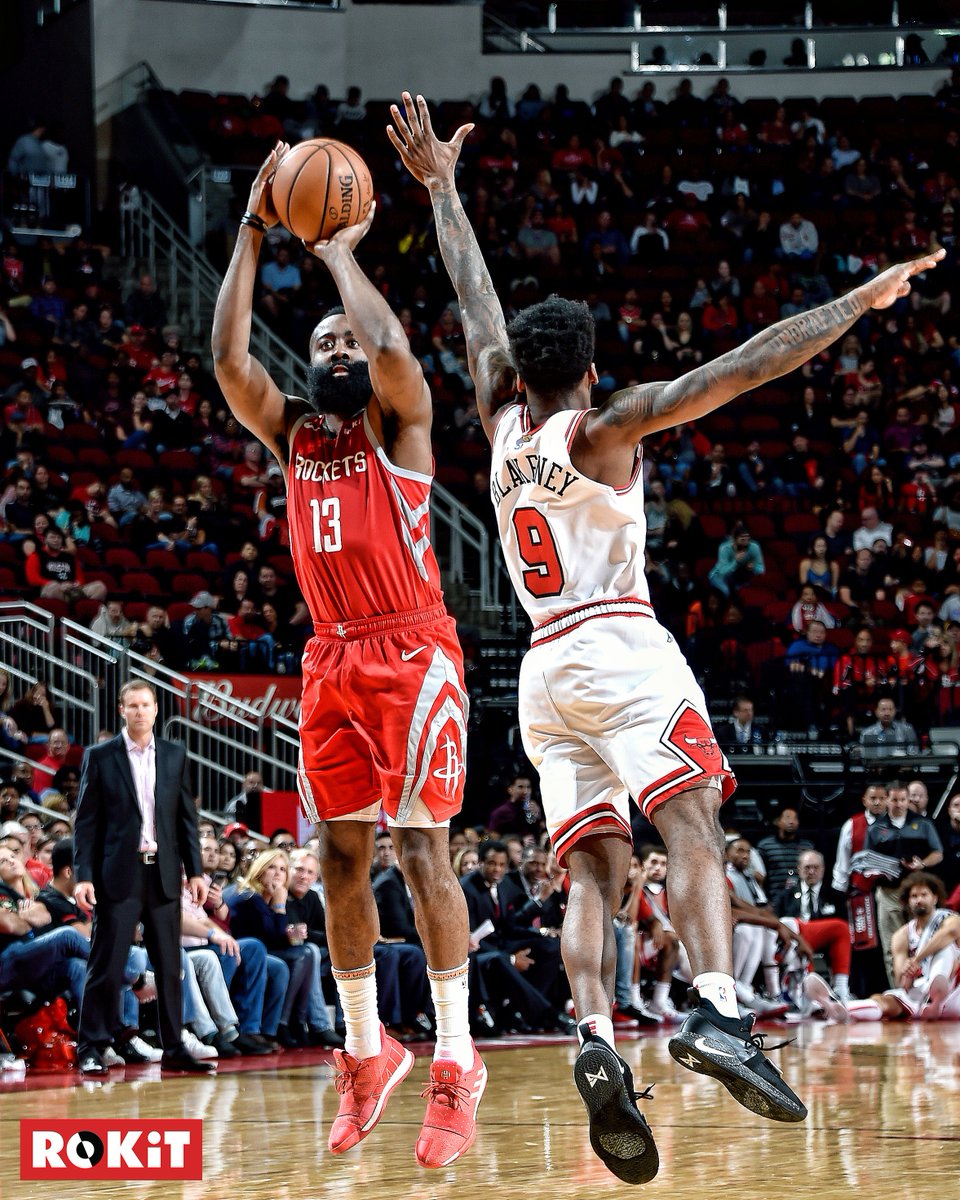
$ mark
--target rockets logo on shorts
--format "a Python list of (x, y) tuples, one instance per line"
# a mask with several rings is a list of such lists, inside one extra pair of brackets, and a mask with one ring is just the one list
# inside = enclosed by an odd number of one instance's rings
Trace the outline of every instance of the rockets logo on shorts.
[(435, 760), (441, 764), (432, 771), (433, 777), (442, 782), (445, 796), (451, 797), (455, 794), (459, 780), (465, 773), (465, 766), (461, 756), (459, 742), (446, 733), (435, 754)]

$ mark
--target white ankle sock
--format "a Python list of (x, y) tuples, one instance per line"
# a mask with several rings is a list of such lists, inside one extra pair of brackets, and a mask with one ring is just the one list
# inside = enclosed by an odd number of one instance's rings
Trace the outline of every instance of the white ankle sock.
[(770, 999), (775, 1000), (779, 999), (781, 987), (779, 970), (776, 965), (763, 965), (764, 987)]
[(474, 1051), (469, 1029), (468, 988), (468, 965), (466, 961), (461, 967), (444, 971), (427, 970), (431, 994), (436, 1014), (437, 1036), (434, 1059), (454, 1059), (465, 1071), (473, 1067)]
[(664, 1007), (669, 1003), (670, 981), (658, 981), (654, 983), (652, 1003), (655, 1009)]
[(882, 1010), (879, 1004), (872, 1000), (868, 999), (850, 1002), (846, 1006), (851, 1018), (856, 1021), (875, 1022), (882, 1020)]
[(581, 1025), (586, 1024), (590, 1030), (612, 1047), (615, 1041), (612, 1017), (600, 1014), (592, 1014), (582, 1018), (578, 1021), (577, 1030), (578, 1041), (583, 1044), (584, 1038), (581, 1033)]
[(833, 989), (840, 1000), (845, 1004), (850, 1000), (849, 983), (849, 979), (848, 975), (838, 974), (834, 976), (833, 985)]
[(347, 971), (332, 970), (346, 1026), (345, 1050), (359, 1060), (374, 1057), (381, 1052), (382, 1044), (377, 1003), (377, 990), (374, 964), (365, 967)]
[(739, 1019), (736, 997), (735, 982), (732, 976), (718, 972), (707, 972), (694, 977), (693, 986), (703, 999), (710, 1001), (721, 1015), (735, 1019)]

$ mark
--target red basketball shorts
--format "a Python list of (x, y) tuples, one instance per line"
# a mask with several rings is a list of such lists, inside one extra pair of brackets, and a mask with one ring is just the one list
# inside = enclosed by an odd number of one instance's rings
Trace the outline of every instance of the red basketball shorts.
[(468, 701), (464, 685), (462, 656), (454, 621), (442, 606), (432, 609), (315, 628), (303, 659), (304, 683), (300, 723), (301, 759), (298, 780), (303, 808), (311, 821), (357, 816), (360, 820), (374, 819), (381, 801), (391, 823), (420, 825), (446, 821), (460, 811), (463, 796)]

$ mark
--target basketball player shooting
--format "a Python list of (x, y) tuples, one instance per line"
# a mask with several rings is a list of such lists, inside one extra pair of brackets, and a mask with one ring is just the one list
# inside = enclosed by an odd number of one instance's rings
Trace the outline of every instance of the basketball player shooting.
[(342, 1154), (372, 1132), (390, 1094), (415, 1064), (412, 1053), (386, 1034), (378, 1019), (373, 950), (380, 929), (369, 877), (376, 819), (383, 804), (423, 941), (437, 1022), (437, 1047), (426, 1092), (427, 1110), (415, 1151), (423, 1167), (446, 1167), (473, 1143), (486, 1072), (469, 1035), (467, 982), (468, 924), (465, 898), (450, 866), (448, 822), (462, 804), (467, 708), (462, 659), (454, 622), (444, 607), (439, 570), (428, 536), (432, 470), (430, 393), (398, 320), (353, 257), (374, 215), (308, 248), (329, 268), (344, 304), (322, 320), (311, 335), (308, 398), (286, 397), (249, 350), (253, 294), (262, 230), (278, 221), (269, 187), (283, 144), (266, 160), (256, 178), (215, 312), (212, 341), (218, 381), (236, 418), (271, 448), (286, 471), (290, 538), (296, 574), (315, 626), (304, 656), (299, 789), (307, 815), (320, 822), (320, 858), (331, 960), (346, 1027), (346, 1050), (334, 1052), (340, 1105), (329, 1136), (330, 1151)]
[(910, 278), (937, 265), (943, 251), (892, 268), (845, 296), (767, 329), (736, 349), (675, 380), (627, 388), (592, 409), (594, 328), (587, 306), (554, 297), (520, 312), (509, 328), (457, 190), (454, 167), (471, 124), (460, 127), (447, 144), (435, 137), (425, 99), (403, 92), (403, 112), (394, 105), (388, 135), (408, 169), (430, 192), (442, 256), (457, 292), (478, 409), (492, 449), (491, 488), (506, 565), (535, 631), (520, 674), (519, 715), (526, 752), (540, 773), (545, 813), (555, 851), (572, 878), (561, 948), (579, 1020), (575, 1081), (589, 1113), (591, 1146), (613, 1174), (630, 1183), (644, 1183), (658, 1172), (658, 1155), (650, 1130), (637, 1108), (629, 1066), (613, 1050), (612, 1002), (616, 957), (612, 917), (619, 907), (631, 855), (629, 795), (655, 824), (669, 850), (671, 912), (694, 969), (693, 1009), (668, 1045), (674, 1058), (690, 1070), (717, 1078), (744, 1107), (776, 1121), (800, 1122), (807, 1110), (763, 1052), (763, 1041), (738, 1013), (732, 974), (730, 903), (725, 878), (719, 808), (736, 784), (711, 730), (703, 695), (673, 639), (655, 620), (644, 574), (644, 524), (640, 442), (644, 436), (705, 415), (744, 392), (789, 373), (830, 344), (871, 308), (885, 308), (910, 291)]

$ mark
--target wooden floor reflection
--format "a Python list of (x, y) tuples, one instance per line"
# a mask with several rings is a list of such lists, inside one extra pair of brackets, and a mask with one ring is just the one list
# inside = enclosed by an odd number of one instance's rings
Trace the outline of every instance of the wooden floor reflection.
[(719, 1086), (683, 1071), (668, 1056), (665, 1037), (646, 1037), (620, 1044), (641, 1085), (656, 1082), (655, 1098), (643, 1104), (660, 1148), (662, 1167), (657, 1180), (643, 1189), (628, 1189), (608, 1175), (590, 1153), (582, 1110), (571, 1080), (573, 1045), (486, 1051), (491, 1080), (481, 1110), (481, 1131), (471, 1152), (457, 1168), (430, 1174), (418, 1168), (412, 1153), (422, 1113), (419, 1091), (427, 1069), (424, 1058), (394, 1097), (376, 1132), (348, 1156), (335, 1160), (325, 1150), (326, 1134), (338, 1101), (330, 1065), (243, 1070), (213, 1079), (156, 1079), (154, 1067), (134, 1078), (63, 1088), (15, 1091), (0, 1095), (0, 1196), (5, 1200), (34, 1200), (54, 1194), (42, 1185), (18, 1181), (18, 1120), (23, 1117), (201, 1117), (204, 1121), (205, 1180), (201, 1183), (60, 1184), (56, 1198), (167, 1196), (184, 1200), (336, 1200), (341, 1197), (399, 1200), (585, 1197), (655, 1191), (676, 1200), (697, 1200), (726, 1191), (738, 1200), (768, 1200), (772, 1196), (890, 1200), (931, 1194), (938, 1200), (960, 1197), (960, 1025), (832, 1026), (809, 1024), (787, 1032), (797, 1040), (778, 1054), (785, 1073), (809, 1106), (809, 1119), (800, 1126), (776, 1125), (743, 1111)]

